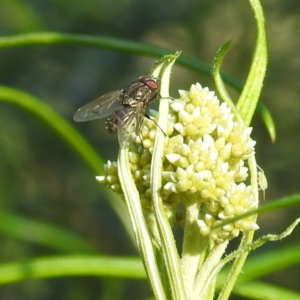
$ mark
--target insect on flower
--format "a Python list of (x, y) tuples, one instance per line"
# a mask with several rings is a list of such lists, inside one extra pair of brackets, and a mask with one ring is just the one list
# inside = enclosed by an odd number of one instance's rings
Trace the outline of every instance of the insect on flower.
[(118, 139), (121, 148), (126, 148), (134, 139), (139, 133), (145, 116), (149, 118), (146, 113), (147, 107), (156, 100), (159, 95), (158, 91), (159, 87), (158, 79), (152, 77), (140, 76), (138, 81), (131, 84), (125, 89), (114, 91), (106, 94), (90, 102), (78, 109), (74, 116), (74, 120), (77, 122), (82, 122), (89, 121), (100, 118), (108, 117), (106, 124), (106, 129), (111, 133), (118, 133)]

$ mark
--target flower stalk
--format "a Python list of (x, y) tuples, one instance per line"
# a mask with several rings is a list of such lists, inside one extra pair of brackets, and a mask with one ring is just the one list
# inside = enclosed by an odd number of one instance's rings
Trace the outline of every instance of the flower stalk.
[(149, 232), (145, 221), (140, 203), (139, 195), (134, 183), (130, 170), (128, 158), (128, 149), (120, 149), (119, 157), (118, 162), (118, 166), (120, 182), (126, 201), (136, 240), (138, 248), (143, 259), (144, 266), (150, 282), (152, 286), (156, 299), (166, 299), (165, 293), (159, 274), (159, 272), (155, 257), (155, 253)]
[[(219, 73), (220, 66), (229, 45), (222, 47), (216, 57), (214, 75), (217, 87), (224, 102), (220, 101), (213, 92), (197, 83), (187, 91), (179, 90), (179, 99), (171, 99), (169, 95), (169, 82), (172, 67), (179, 53), (163, 57), (155, 66), (151, 75), (161, 81), (159, 112), (150, 111), (151, 119), (145, 119), (139, 135), (130, 147), (120, 150), (118, 163), (109, 163), (106, 167), (106, 174), (98, 180), (124, 195), (141, 255), (156, 298), (161, 299), (212, 299), (215, 293), (216, 277), (225, 264), (222, 258), (230, 241), (243, 232), (240, 249), (245, 249), (247, 244), (251, 243), (254, 231), (258, 229), (255, 216), (251, 215), (237, 221), (224, 224), (222, 222), (237, 217), (258, 207), (258, 181), (254, 150), (255, 143), (250, 136), (252, 128), (248, 127), (259, 96), (266, 65), (266, 51), (263, 37), (264, 32), (260, 31), (256, 49), (253, 64), (246, 84), (247, 98), (243, 92), (236, 108), (228, 94)], [(234, 284), (247, 256), (247, 250), (241, 250), (237, 256), (219, 298), (223, 300), (228, 299)], [(183, 239), (182, 252), (180, 255), (176, 245), (172, 227), (177, 222), (183, 226)], [(249, 0), (256, 14), (257, 22), (262, 22), (258, 0)], [(258, 25), (259, 31), (263, 27)], [(250, 170), (250, 184), (248, 166)], [(255, 76), (259, 72), (259, 78)]]
[(160, 103), (158, 121), (161, 131), (157, 131), (153, 151), (153, 155), (151, 163), (151, 168), (150, 187), (153, 203), (153, 210), (158, 231), (161, 244), (161, 250), (163, 254), (166, 269), (172, 294), (174, 299), (186, 299), (186, 294), (182, 278), (179, 256), (176, 247), (175, 241), (169, 221), (164, 209), (161, 196), (162, 184), (162, 160), (164, 149), (165, 136), (162, 131), (167, 131), (169, 103), (170, 99), (169, 92), (169, 85), (172, 66), (180, 54), (179, 52), (174, 55), (170, 55), (163, 58), (161, 68), (159, 68), (160, 64), (156, 65), (152, 74), (155, 77), (160, 69), (159, 79), (161, 77), (161, 85), (160, 94), (161, 98)]
[[(167, 282), (162, 284), (164, 293), (168, 296), (166, 291), (171, 290), (172, 299), (197, 299), (197, 295), (208, 299), (213, 294), (219, 262), (226, 249), (228, 242), (240, 233), (257, 229), (254, 216), (250, 216), (237, 222), (217, 227), (221, 222), (256, 208), (251, 185), (247, 185), (248, 169), (244, 162), (254, 155), (254, 142), (250, 137), (251, 130), (242, 123), (234, 120), (234, 116), (227, 104), (218, 100), (214, 93), (197, 83), (187, 91), (179, 90), (180, 98), (172, 100), (164, 93), (161, 104), (163, 110), (158, 113), (151, 111), (152, 118), (157, 120), (159, 127), (151, 120), (145, 118), (140, 137), (136, 139), (136, 143), (129, 148), (121, 150), (118, 165), (110, 163), (106, 166), (107, 176), (103, 176), (100, 181), (116, 189), (118, 183), (114, 181), (112, 186), (109, 178), (119, 178), (132, 219), (138, 211), (148, 239), (154, 241), (151, 252), (152, 261), (156, 266), (153, 273), (148, 272), (149, 276), (160, 276), (161, 273), (166, 274)], [(179, 256), (172, 230), (172, 225), (179, 219), (184, 228), (183, 251)], [(138, 243), (141, 254), (146, 253), (142, 245), (142, 235), (136, 234), (140, 239)], [(136, 184), (136, 189), (129, 189), (129, 177)], [(138, 219), (133, 227), (137, 233)], [(144, 258), (145, 268), (150, 260)], [(161, 68), (161, 74), (170, 69)], [(169, 112), (164, 113), (164, 108), (168, 108)], [(129, 204), (134, 197), (134, 205)], [(159, 255), (163, 260), (155, 260)], [(118, 171), (118, 177), (112, 174)], [(121, 162), (127, 158), (126, 164)], [(126, 166), (126, 173), (122, 170)]]

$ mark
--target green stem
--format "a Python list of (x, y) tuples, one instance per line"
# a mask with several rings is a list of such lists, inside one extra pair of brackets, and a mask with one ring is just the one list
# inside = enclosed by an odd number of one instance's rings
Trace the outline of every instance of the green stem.
[(118, 164), (119, 179), (126, 201), (132, 225), (136, 240), (145, 268), (147, 274), (153, 290), (155, 297), (162, 300), (166, 299), (165, 292), (161, 281), (157, 264), (155, 257), (155, 252), (152, 244), (150, 235), (144, 218), (139, 195), (132, 177), (130, 170), (129, 162), (128, 157), (128, 148), (121, 148), (119, 153)]
[[(168, 275), (171, 291), (174, 299), (186, 299), (186, 294), (182, 278), (180, 262), (172, 230), (165, 212), (160, 194), (161, 190), (162, 159), (163, 155), (165, 135), (158, 129), (154, 146), (151, 167), (151, 172), (150, 185), (153, 201), (154, 212), (161, 243), (162, 250)], [(169, 95), (169, 81), (172, 67), (176, 59), (181, 53), (177, 53), (174, 55), (170, 55), (162, 58), (162, 67), (160, 68), (161, 86), (160, 92), (161, 98), (160, 102), (158, 124), (163, 131), (166, 131), (168, 119)], [(155, 76), (158, 69), (156, 68), (152, 75)]]
[[(237, 279), (240, 274), (245, 262), (249, 252), (244, 252), (236, 258), (233, 264), (226, 280), (224, 284), (221, 292), (219, 295), (218, 300), (227, 300), (229, 297), (231, 293), (235, 283)], [(254, 231), (250, 231), (252, 232), (247, 232), (243, 237), (239, 247), (240, 248), (252, 242), (254, 234)]]
[(220, 270), (218, 267), (220, 264), (221, 257), (224, 255), (226, 248), (229, 242), (227, 241), (223, 243), (215, 246), (209, 254), (203, 264), (195, 280), (194, 291), (192, 299), (208, 299), (209, 295), (212, 293), (212, 289), (214, 289), (215, 285), (216, 278)]
[(186, 204), (186, 213), (185, 220), (183, 246), (181, 262), (183, 277), (184, 282), (187, 293), (189, 297), (191, 296), (193, 291), (194, 283), (198, 269), (202, 267), (198, 264), (200, 264), (200, 260), (204, 254), (208, 241), (208, 239), (204, 237), (200, 234), (199, 227), (197, 223), (199, 216), (199, 210), (200, 206), (199, 199), (195, 199), (197, 200)]
[[(245, 251), (235, 259), (235, 260), (228, 276), (221, 292), (219, 296), (218, 300), (227, 300), (229, 297), (236, 281), (241, 272), (249, 252)], [(251, 175), (251, 184), (253, 191), (254, 200), (257, 208), (259, 200), (258, 187), (257, 167), (256, 163), (255, 156), (251, 156), (248, 161)], [(245, 247), (245, 245), (250, 244), (253, 240), (254, 235), (254, 231), (250, 231), (245, 233), (239, 246), (239, 249)], [(252, 217), (256, 219), (258, 217), (254, 216)]]
[[(267, 63), (267, 46), (265, 26), (263, 12), (259, 0), (248, 0), (254, 12), (258, 31), (255, 50), (249, 74), (244, 88), (237, 104), (237, 108), (246, 125), (249, 126), (257, 104), (262, 89), (263, 81), (265, 76)], [(248, 255), (247, 250), (236, 258), (218, 299), (219, 300), (227, 300), (240, 273)], [(251, 185), (253, 189), (254, 199), (258, 207), (258, 187), (257, 168), (254, 156), (249, 159), (249, 163), (251, 174)], [(254, 234), (254, 230), (244, 234), (243, 238), (240, 244), (239, 249), (252, 242)]]

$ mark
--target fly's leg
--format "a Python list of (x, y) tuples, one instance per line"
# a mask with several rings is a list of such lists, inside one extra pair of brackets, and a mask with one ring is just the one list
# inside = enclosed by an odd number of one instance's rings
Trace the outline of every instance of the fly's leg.
[(156, 125), (161, 131), (164, 135), (166, 138), (167, 135), (166, 134), (159, 125), (154, 118), (152, 118), (147, 114), (145, 114), (145, 117), (150, 120), (154, 122)]

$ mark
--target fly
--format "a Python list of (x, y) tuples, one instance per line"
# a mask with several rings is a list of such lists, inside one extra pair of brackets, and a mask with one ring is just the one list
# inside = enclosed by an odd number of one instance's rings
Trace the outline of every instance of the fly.
[(138, 136), (145, 116), (147, 117), (146, 112), (147, 107), (157, 99), (158, 95), (159, 85), (158, 80), (152, 77), (140, 76), (138, 81), (131, 84), (125, 89), (114, 91), (106, 94), (90, 102), (78, 109), (74, 116), (74, 120), (77, 122), (83, 122), (101, 118), (108, 117), (106, 124), (106, 129), (111, 133), (118, 133), (118, 139), (121, 148), (125, 148), (134, 141), (135, 136)]

